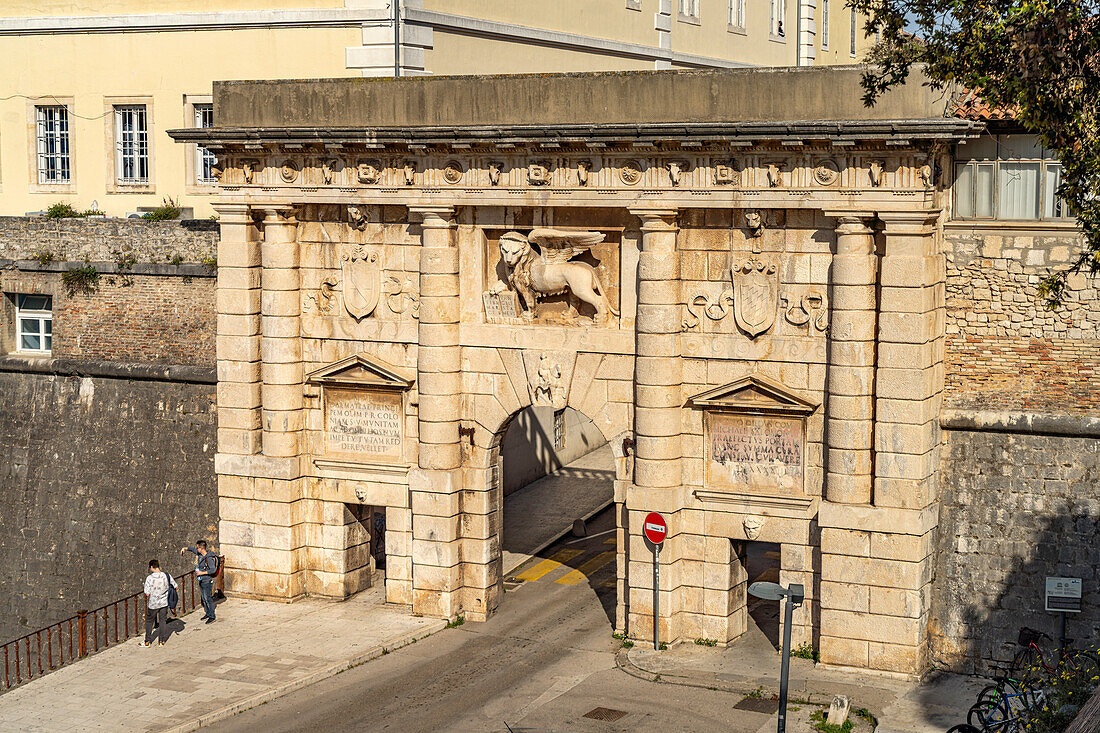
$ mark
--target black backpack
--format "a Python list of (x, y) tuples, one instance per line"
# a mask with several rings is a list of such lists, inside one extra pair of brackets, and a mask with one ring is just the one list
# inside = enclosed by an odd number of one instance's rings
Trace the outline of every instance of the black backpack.
[(166, 577), (168, 581), (168, 589), (167, 598), (168, 608), (174, 611), (178, 604), (178, 593), (177, 588), (173, 586), (171, 576), (165, 572)]

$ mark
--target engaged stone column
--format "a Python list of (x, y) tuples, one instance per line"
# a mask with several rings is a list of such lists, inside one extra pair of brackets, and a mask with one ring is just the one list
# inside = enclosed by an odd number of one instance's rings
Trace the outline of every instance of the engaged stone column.
[(261, 326), (263, 429), (263, 454), (270, 457), (292, 457), (299, 455), (299, 434), (303, 426), (304, 411), (302, 353), (300, 337), (300, 253), (296, 235), (297, 225), (290, 206), (271, 206), (264, 209), (266, 214), (263, 224)]
[(869, 504), (872, 498), (872, 452), (874, 373), (875, 358), (877, 258), (872, 230), (866, 218), (851, 214), (837, 215), (837, 252), (832, 261), (831, 288), (831, 320), (829, 330), (829, 360), (827, 378), (828, 409), (826, 427), (826, 497), (828, 501), (849, 504)]
[(452, 207), (410, 207), (410, 216), (422, 220), (422, 246), (420, 258), (420, 310), (417, 357), (418, 423), (418, 469), (410, 473), (411, 506), (413, 511), (412, 569), (414, 614), (451, 619), (460, 613), (459, 592), (461, 588), (460, 539), (461, 450), (459, 441), (461, 378), (459, 335), (460, 306), (459, 255), (455, 239)]
[[(671, 617), (675, 609), (672, 597), (679, 584), (672, 566), (678, 557), (675, 516), (679, 509), (679, 489), (682, 483), (681, 456), (682, 368), (680, 356), (680, 262), (677, 246), (676, 210), (631, 210), (642, 221), (637, 290), (636, 345), (634, 384), (635, 396), (634, 430), (635, 434), (634, 480), (627, 500), (628, 524), (632, 542), (641, 543), (641, 528), (646, 511), (661, 511), (670, 522), (670, 531), (662, 552), (663, 571), (660, 590), (661, 641), (673, 642)], [(631, 634), (641, 638), (653, 638), (652, 557), (646, 552), (631, 553), (628, 575), (631, 596), (629, 606)]]
[(217, 393), (218, 423), (218, 453), (244, 455), (258, 454), (261, 448), (260, 335), (261, 256), (257, 228), (247, 204), (218, 203), (214, 207), (219, 216), (220, 232), (217, 254), (218, 263), (216, 297), (217, 323), (216, 345), (218, 378)]

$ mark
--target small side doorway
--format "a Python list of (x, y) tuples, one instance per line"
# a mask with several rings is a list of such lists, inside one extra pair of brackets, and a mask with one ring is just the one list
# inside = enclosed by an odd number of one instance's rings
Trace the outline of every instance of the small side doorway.
[[(760, 581), (779, 583), (780, 579), (781, 553), (781, 544), (755, 541), (746, 541), (745, 546), (745, 566), (747, 571), (749, 584)], [(749, 634), (758, 637), (764, 637), (777, 651), (780, 646), (780, 603), (758, 598), (750, 594), (747, 601), (749, 617)]]

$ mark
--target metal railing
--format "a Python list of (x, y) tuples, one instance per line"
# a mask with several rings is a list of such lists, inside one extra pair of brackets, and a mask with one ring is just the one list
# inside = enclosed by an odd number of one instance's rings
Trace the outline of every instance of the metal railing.
[[(139, 592), (90, 611), (82, 610), (73, 616), (4, 644), (2, 648), (3, 674), (2, 678), (3, 690), (7, 690), (96, 652), (117, 644), (144, 632), (145, 610), (146, 606), (144, 592)], [(202, 603), (194, 570), (176, 577), (179, 597), (177, 615), (182, 615), (198, 607)], [(215, 581), (220, 593), (222, 578), (220, 572)]]

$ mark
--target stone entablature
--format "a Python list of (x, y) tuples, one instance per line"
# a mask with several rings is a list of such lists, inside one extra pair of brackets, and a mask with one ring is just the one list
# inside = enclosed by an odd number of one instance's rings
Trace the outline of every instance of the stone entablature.
[[(936, 523), (937, 424), (943, 383), (944, 271), (940, 142), (971, 133), (971, 123), (928, 118), (903, 121), (636, 126), (630, 136), (605, 126), (549, 143), (545, 129), (461, 127), (446, 131), (365, 134), (339, 130), (234, 127), (201, 132), (223, 158), (219, 287), (219, 491), (240, 514), (224, 520), (254, 523), (251, 545), (235, 548), (228, 589), (242, 595), (289, 599), (306, 593), (342, 597), (369, 582), (369, 542), (353, 513), (359, 503), (386, 507), (386, 598), (425, 615), (484, 619), (501, 603), (501, 439), (512, 417), (527, 406), (572, 407), (590, 418), (617, 451), (618, 629), (643, 638), (652, 628), (651, 555), (637, 529), (644, 512), (661, 510), (671, 523), (661, 578), (661, 640), (734, 639), (745, 630), (746, 541), (781, 543), (781, 582), (803, 582), (809, 600), (794, 629), (796, 640), (816, 643), (829, 664), (917, 674), (926, 664), (931, 535)], [(347, 390), (351, 371), (388, 382)], [(365, 434), (379, 445), (369, 457), (353, 448)]]

